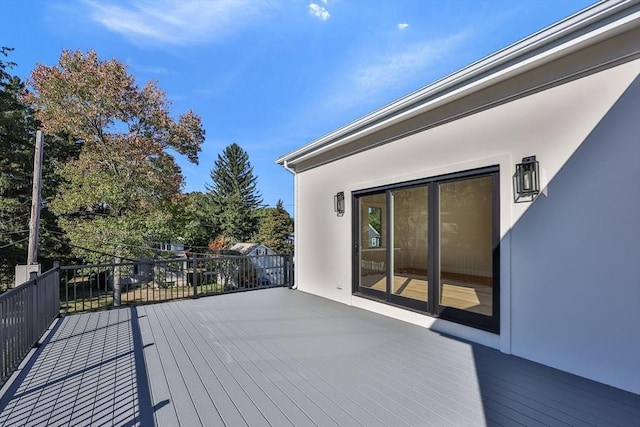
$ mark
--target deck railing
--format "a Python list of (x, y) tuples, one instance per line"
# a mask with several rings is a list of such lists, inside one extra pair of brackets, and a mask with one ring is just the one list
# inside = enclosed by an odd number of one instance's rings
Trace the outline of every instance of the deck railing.
[(289, 286), (293, 283), (291, 255), (273, 255), (243, 256), (237, 255), (197, 256), (189, 258), (181, 258), (161, 260), (147, 260), (132, 262), (66, 266), (60, 267), (60, 290), (61, 312), (70, 313), (126, 305), (150, 303), (176, 299), (242, 291), (252, 289)]
[(0, 294), (0, 353), (1, 357), (0, 376), (0, 387), (17, 368), (28, 352), (38, 341), (58, 314), (60, 309), (59, 290), (59, 267), (54, 268), (36, 277), (34, 273), (32, 278), (25, 283)]
[(34, 273), (29, 281), (0, 295), (0, 387), (3, 385), (58, 315), (119, 306), (140, 304), (273, 287), (291, 287), (293, 283), (293, 265), (291, 255), (263, 255), (257, 256), (219, 255), (211, 257), (198, 256), (187, 258), (87, 265), (58, 266), (38, 276)]

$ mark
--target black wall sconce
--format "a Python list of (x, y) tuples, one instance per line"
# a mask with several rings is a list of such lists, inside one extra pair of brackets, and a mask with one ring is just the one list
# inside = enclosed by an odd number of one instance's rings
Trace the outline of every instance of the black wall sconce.
[(516, 164), (516, 169), (513, 177), (514, 181), (514, 203), (529, 202), (534, 200), (540, 192), (539, 171), (539, 163), (535, 156), (524, 157), (521, 163)]
[(341, 216), (344, 214), (345, 210), (345, 205), (344, 192), (338, 192), (334, 197), (334, 210), (337, 214), (337, 216)]

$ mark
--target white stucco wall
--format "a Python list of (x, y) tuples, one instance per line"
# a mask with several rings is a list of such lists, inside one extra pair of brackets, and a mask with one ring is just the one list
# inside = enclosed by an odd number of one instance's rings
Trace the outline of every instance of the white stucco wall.
[[(638, 84), (629, 87), (640, 72), (640, 60), (635, 60), (498, 106), (390, 143), (299, 173), (296, 177), (296, 280), (299, 289), (348, 304), (357, 305), (495, 347), (505, 351), (638, 393), (640, 389), (640, 288), (637, 272), (640, 250), (640, 135), (638, 129)], [(500, 166), (501, 306), (501, 332), (499, 336), (395, 308), (383, 309), (381, 304), (352, 296), (352, 224), (351, 191), (493, 165)], [(513, 204), (511, 181), (515, 162), (528, 155), (536, 155), (542, 167), (542, 183), (547, 193), (533, 203)], [(333, 194), (345, 190), (347, 212), (340, 218), (333, 211)]]
[(610, 110), (548, 185), (548, 197), (539, 198), (511, 229), (512, 259), (512, 352), (526, 358), (640, 393), (640, 206), (640, 79), (634, 83)]

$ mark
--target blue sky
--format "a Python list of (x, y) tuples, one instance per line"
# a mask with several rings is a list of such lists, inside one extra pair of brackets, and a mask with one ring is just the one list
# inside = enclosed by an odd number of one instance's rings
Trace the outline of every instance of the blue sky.
[(19, 64), (12, 72), (25, 79), (37, 63), (55, 65), (62, 49), (96, 50), (102, 59), (116, 58), (125, 63), (140, 85), (155, 79), (171, 101), (175, 117), (190, 108), (202, 117), (206, 135), (198, 167), (178, 157), (185, 179), (185, 191), (203, 191), (218, 153), (235, 141), (248, 152), (265, 204), (273, 205), (281, 198), (289, 212), (293, 212), (293, 177), (275, 163), (275, 159), (400, 97), (418, 89), (590, 5), (593, 0), (298, 0), (0, 0), (0, 45), (15, 48), (8, 59)]

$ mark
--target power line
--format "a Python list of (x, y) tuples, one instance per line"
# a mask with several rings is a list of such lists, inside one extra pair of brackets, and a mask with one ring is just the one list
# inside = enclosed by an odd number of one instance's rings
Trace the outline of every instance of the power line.
[[(123, 246), (136, 248), (143, 249), (157, 250), (161, 251), (160, 249), (152, 248), (154, 247), (145, 246), (133, 245), (121, 243), (107, 242), (103, 240), (99, 239), (95, 237), (92, 237), (93, 240), (98, 242), (104, 245), (119, 246)], [(66, 235), (65, 233), (58, 232), (51, 230), (47, 230), (49, 233), (56, 234), (63, 236), (67, 236)]]
[[(111, 254), (99, 251), (84, 247), (72, 244), (64, 241), (53, 236), (49, 237), (47, 237), (65, 245), (79, 249), (81, 249), (85, 251), (102, 255), (112, 257), (117, 257), (117, 255), (115, 254)], [(127, 261), (134, 262), (139, 261), (137, 260), (128, 258), (120, 256), (118, 257)]]
[(107, 213), (97, 212), (95, 212), (91, 210), (79, 210), (75, 211), (62, 214), (59, 216), (64, 216), (66, 217), (79, 215), (94, 216), (99, 216), (108, 217), (112, 216)]
[[(151, 246), (146, 246), (126, 244), (122, 243), (108, 242), (96, 238), (92, 238), (96, 241), (104, 245), (118, 246), (122, 246), (140, 249), (146, 249), (154, 251), (167, 252), (175, 252), (170, 250), (159, 249)], [(56, 234), (63, 236), (65, 236), (65, 233), (58, 232), (51, 230), (47, 230), (49, 233)], [(165, 242), (155, 241), (158, 243), (167, 243)]]
[(15, 221), (16, 220), (23, 218), (30, 215), (30, 212), (27, 213), (22, 215), (20, 215), (16, 217), (12, 217), (11, 220)]
[(24, 233), (30, 231), (27, 229), (18, 231), (10, 232), (0, 232), (0, 235), (4, 235), (19, 234)]
[(23, 242), (29, 240), (28, 238), (25, 238), (18, 241), (8, 244), (1, 246), (0, 245), (0, 249), (2, 249), (18, 244)]

